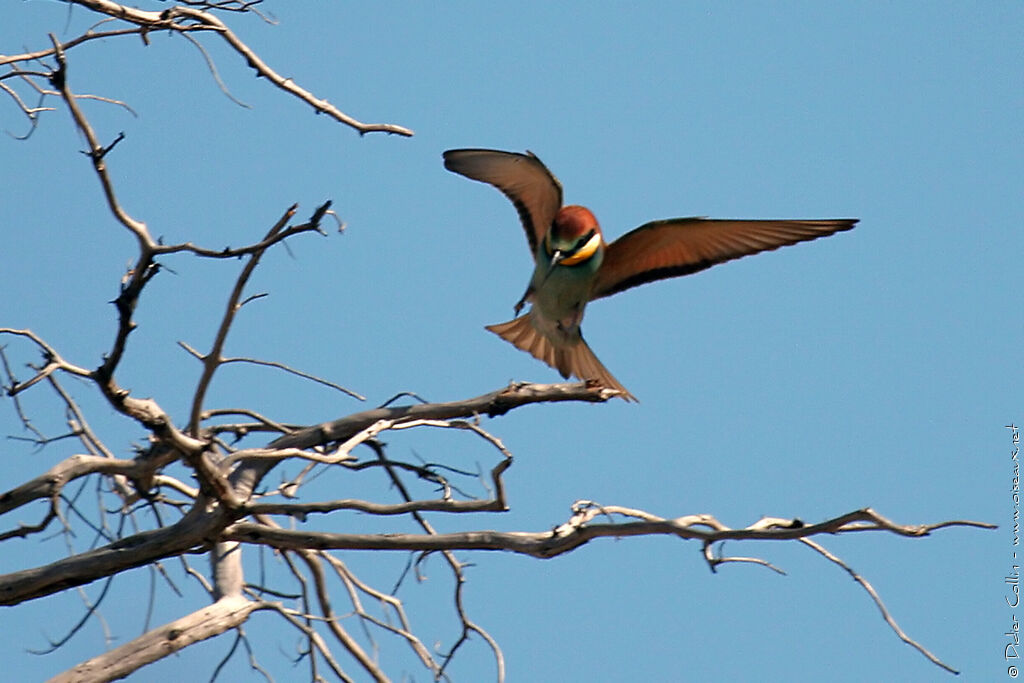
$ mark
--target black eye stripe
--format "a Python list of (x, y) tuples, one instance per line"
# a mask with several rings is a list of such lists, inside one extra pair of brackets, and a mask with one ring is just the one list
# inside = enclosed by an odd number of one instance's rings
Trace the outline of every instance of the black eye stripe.
[[(572, 248), (567, 254), (570, 255), (574, 254), (588, 244), (591, 239), (595, 236), (596, 230), (592, 229), (580, 238), (577, 241)], [(545, 251), (549, 256), (553, 254), (550, 241), (550, 231), (544, 236), (544, 243)]]
[(574, 247), (573, 252), (574, 253), (582, 248), (593, 238), (595, 234), (595, 230), (591, 230), (579, 239)]

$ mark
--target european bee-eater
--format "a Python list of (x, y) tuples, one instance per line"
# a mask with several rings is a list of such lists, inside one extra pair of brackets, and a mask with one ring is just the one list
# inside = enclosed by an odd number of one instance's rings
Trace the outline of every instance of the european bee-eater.
[(619, 391), (623, 400), (637, 400), (599, 361), (582, 338), (580, 326), (587, 303), (647, 282), (694, 273), (723, 262), (852, 229), (858, 219), (804, 220), (721, 220), (696, 217), (659, 220), (642, 225), (607, 245), (595, 216), (584, 206), (562, 204), (562, 185), (536, 155), (481, 149), (459, 149), (443, 152), (446, 169), (496, 187), (511, 200), (519, 214), (536, 265), (525, 294), (513, 308), (517, 317), (526, 302), (533, 304), (527, 314), (486, 328), (569, 377), (595, 381)]

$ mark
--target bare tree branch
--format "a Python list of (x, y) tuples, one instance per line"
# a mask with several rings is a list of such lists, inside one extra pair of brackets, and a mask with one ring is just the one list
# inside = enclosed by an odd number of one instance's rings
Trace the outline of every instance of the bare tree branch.
[[(408, 534), (371, 535), (267, 529), (255, 524), (240, 522), (225, 528), (223, 538), (246, 543), (258, 543), (280, 549), (425, 551), (458, 550), (500, 550), (547, 559), (573, 550), (597, 538), (620, 538), (636, 536), (667, 535), (710, 542), (726, 540), (794, 540), (822, 534), (845, 533), (870, 530), (885, 531), (912, 537), (926, 536), (935, 530), (951, 526), (963, 526), (991, 529), (996, 525), (966, 520), (948, 521), (931, 525), (897, 525), (891, 522), (883, 523), (872, 509), (864, 508), (818, 524), (771, 528), (750, 527), (737, 529), (728, 528), (709, 514), (690, 515), (673, 519), (652, 518), (648, 521), (618, 523), (590, 524), (591, 513), (578, 514), (564, 524), (552, 530), (537, 532), (474, 531), (424, 535)], [(648, 513), (618, 506), (603, 506), (603, 511), (634, 517), (648, 517)]]
[[(227, 306), (210, 352), (202, 357), (203, 371), (194, 394), (189, 426), (189, 430), (194, 436), (198, 434), (203, 401), (207, 390), (215, 372), (222, 364), (222, 351), (230, 328), (240, 307), (240, 301), (244, 288), (266, 250), (261, 249), (252, 253), (237, 279), (229, 298)], [(281, 231), (295, 212), (294, 205), (269, 230), (265, 239), (271, 238)], [(330, 201), (316, 212), (320, 217), (329, 207)]]
[(144, 277), (150, 263), (146, 252), (155, 246), (146, 226), (129, 215), (118, 201), (111, 178), (108, 174), (104, 158), (117, 141), (106, 147), (101, 144), (96, 134), (81, 110), (67, 83), (67, 62), (63, 48), (55, 36), (50, 33), (50, 39), (54, 47), (54, 54), (58, 63), (58, 69), (50, 76), (50, 81), (61, 94), (78, 129), (86, 139), (89, 148), (87, 155), (91, 160), (107, 201), (108, 207), (118, 221), (137, 237), (144, 260), (139, 264), (145, 267), (137, 269), (140, 273), (135, 277)]
[(388, 680), (383, 672), (341, 625), (336, 614), (334, 613), (326, 586), (324, 573), (317, 553), (301, 550), (296, 553), (305, 563), (313, 578), (317, 599), (321, 607), (321, 611), (331, 632), (342, 646), (357, 660), (364, 670), (368, 674), (376, 681), (383, 682)]
[[(394, 597), (373, 588), (356, 577), (340, 559), (328, 553), (319, 553), (320, 558), (333, 567), (336, 573), (345, 585), (354, 609), (361, 619), (371, 622), (378, 627), (400, 636), (408, 642), (423, 664), (435, 674), (435, 678), (439, 678), (440, 668), (424, 644), (413, 633), (401, 601)], [(365, 610), (359, 597), (360, 591), (387, 606), (400, 619), (398, 627), (374, 617)]]
[[(244, 462), (225, 478), (209, 463), (210, 475), (226, 492), (221, 500), (232, 504), (207, 509), (203, 499), (182, 519), (170, 526), (138, 533), (97, 549), (54, 562), (48, 566), (0, 575), (0, 605), (13, 604), (40, 597), (158, 560), (204, 549), (214, 537), (221, 541), (238, 540), (221, 535), (221, 530), (241, 516), (241, 504), (277, 461), (301, 452), (300, 448), (285, 445), (295, 435), (285, 435), (270, 445), (279, 452), (271, 459), (243, 458)], [(115, 460), (97, 456), (74, 456), (52, 468), (50, 472), (0, 495), (0, 513), (53, 494), (69, 481), (91, 473), (120, 474), (131, 480), (145, 481), (153, 463), (165, 464), (173, 449), (194, 448), (197, 453), (203, 454), (203, 443), (187, 437), (169, 426), (158, 438), (167, 440), (172, 450), (154, 452), (153, 459)], [(586, 387), (583, 383), (558, 385), (515, 385), (466, 401), (384, 409), (397, 424), (405, 416), (473, 414), (477, 408), (502, 414), (517, 407), (547, 400), (607, 401), (614, 394), (612, 390)], [(336, 438), (376, 416), (379, 411), (366, 411), (331, 423), (330, 433)], [(300, 442), (323, 433), (322, 426), (298, 431)]]
[[(452, 550), (502, 550), (544, 558), (550, 558), (574, 550), (595, 538), (658, 535), (673, 535), (680, 538), (703, 540), (705, 551), (709, 543), (728, 539), (771, 540), (800, 539), (831, 561), (846, 569), (869, 593), (887, 621), (900, 638), (921, 652), (934, 663), (953, 673), (957, 672), (904, 633), (894, 621), (870, 584), (835, 556), (808, 538), (815, 535), (877, 530), (913, 537), (926, 536), (935, 530), (951, 526), (994, 528), (991, 524), (963, 520), (949, 521), (928, 525), (898, 525), (867, 508), (813, 525), (804, 525), (797, 520), (765, 518), (743, 529), (731, 529), (707, 514), (693, 515), (668, 520), (643, 511), (617, 506), (602, 506), (582, 500), (574, 506), (574, 514), (568, 522), (550, 531), (530, 533), (516, 532), (477, 531), (437, 534), (424, 522), (427, 535), (404, 534), (370, 535), (325, 533), (271, 529), (248, 523), (238, 523), (226, 529), (223, 536), (241, 542), (268, 545), (279, 549), (440, 551), (449, 556)], [(619, 515), (644, 520), (639, 522), (623, 523), (589, 524), (590, 520), (599, 515)], [(781, 571), (764, 561), (753, 558), (729, 558), (723, 561), (754, 562)]]
[(400, 515), (415, 511), (429, 511), (459, 513), (482, 512), (502, 512), (508, 509), (504, 496), (501, 475), (511, 464), (512, 460), (503, 460), (492, 471), (492, 476), (501, 491), (501, 495), (491, 500), (475, 500), (459, 501), (447, 499), (433, 500), (412, 500), (400, 503), (388, 504), (352, 499), (307, 503), (250, 503), (243, 505), (242, 510), (250, 514), (272, 514), (292, 516), (304, 521), (311, 514), (319, 513), (323, 514), (340, 510), (354, 510), (377, 515)]
[[(160, 12), (142, 10), (109, 0), (72, 0), (77, 4), (109, 17), (136, 25), (132, 28), (87, 33), (65, 43), (54, 41), (53, 50), (41, 50), (10, 56), (0, 56), (0, 66), (38, 60), (51, 56), (63, 59), (61, 53), (90, 40), (136, 34), (148, 41), (148, 32), (164, 30), (184, 34), (197, 31), (215, 33), (261, 77), (265, 78), (276, 87), (306, 103), (316, 111), (354, 129), (361, 135), (374, 132), (380, 132), (410, 137), (414, 132), (402, 126), (384, 123), (364, 123), (346, 114), (325, 99), (320, 98), (274, 70), (232, 30), (214, 14), (206, 9), (228, 9), (220, 6), (205, 5), (203, 10), (194, 6), (174, 5)], [(215, 68), (203, 50), (204, 56), (216, 80), (221, 83)], [(251, 3), (248, 7), (238, 6), (235, 11), (251, 10)]]
[[(478, 633), (488, 644), (494, 654), (497, 667), (497, 680), (501, 683), (505, 680), (504, 654), (494, 638), (484, 629), (471, 620), (467, 614), (463, 599), (465, 580), (462, 563), (458, 561), (451, 549), (446, 549), (441, 552), (453, 574), (455, 583), (454, 598), (455, 607), (462, 626), (461, 634), (445, 655), (441, 666), (436, 675), (437, 679), (444, 676), (445, 671), (459, 649), (468, 640), (470, 633)], [(407, 502), (413, 499), (395, 469), (387, 463), (382, 447), (377, 444), (374, 448), (379, 459), (384, 465), (393, 483)], [(436, 532), (420, 512), (411, 512), (412, 516), (428, 535), (436, 535)], [(497, 445), (506, 456), (505, 462), (511, 462), (511, 458), (498, 441)]]
[(244, 623), (253, 611), (265, 609), (281, 609), (268, 603), (251, 601), (239, 596), (224, 598), (193, 613), (151, 630), (139, 637), (123, 645), (84, 662), (51, 679), (51, 683), (69, 683), (81, 681), (108, 681), (122, 678), (145, 665), (181, 650), (195, 643), (221, 634)]
[(618, 394), (615, 390), (585, 383), (540, 384), (522, 383), (512, 383), (506, 387), (474, 398), (445, 403), (428, 403), (403, 407), (379, 408), (361, 412), (336, 420), (293, 432), (274, 441), (271, 445), (280, 448), (290, 447), (305, 448), (348, 439), (360, 431), (381, 420), (398, 421), (465, 418), (481, 415), (492, 417), (502, 415), (515, 408), (534, 403), (576, 401), (604, 403)]

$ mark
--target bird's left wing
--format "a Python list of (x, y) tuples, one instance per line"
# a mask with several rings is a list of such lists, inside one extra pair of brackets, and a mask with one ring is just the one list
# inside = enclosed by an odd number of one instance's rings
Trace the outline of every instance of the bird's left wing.
[(543, 239), (562, 203), (562, 189), (558, 180), (535, 155), (483, 149), (457, 149), (443, 152), (444, 165), (449, 170), (475, 180), (488, 183), (495, 186), (510, 199), (517, 209), (526, 234), (532, 255), (536, 252), (538, 241)]
[(829, 235), (853, 228), (858, 219), (812, 220), (718, 220), (699, 218), (679, 218), (651, 222), (637, 228), (608, 245), (592, 291), (591, 300), (601, 298), (650, 281), (690, 274), (733, 259)]

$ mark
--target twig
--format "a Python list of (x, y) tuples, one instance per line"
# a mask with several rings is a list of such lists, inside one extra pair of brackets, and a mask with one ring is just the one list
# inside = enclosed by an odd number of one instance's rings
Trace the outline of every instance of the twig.
[(182, 36), (195, 47), (201, 54), (211, 74), (222, 93), (234, 103), (246, 109), (251, 109), (252, 107), (238, 99), (231, 93), (221, 78), (214, 62), (204, 47), (197, 40), (187, 33), (182, 33)]
[(6, 345), (0, 345), (0, 360), (7, 378), (7, 385), (0, 385), (4, 392), (11, 398), (20, 421), (25, 429), (35, 435), (36, 439), (45, 440), (45, 435), (38, 429), (34, 426), (22, 407), (21, 402), (14, 389), (19, 384), (9, 363), (6, 353)]
[(799, 541), (813, 549), (827, 559), (842, 568), (858, 583), (864, 588), (880, 611), (885, 621), (901, 640), (917, 650), (934, 664), (957, 676), (960, 672), (948, 665), (916, 641), (907, 636), (891, 615), (872, 585), (863, 577), (842, 560), (811, 539), (803, 538)]
[[(347, 388), (330, 381), (277, 362), (244, 357), (226, 357), (221, 359), (221, 364), (238, 363), (246, 363), (268, 367), (273, 367), (331, 388), (360, 400), (366, 401), (365, 397)], [(204, 360), (204, 356), (185, 342), (179, 341), (178, 344), (189, 353), (201, 361)]]

